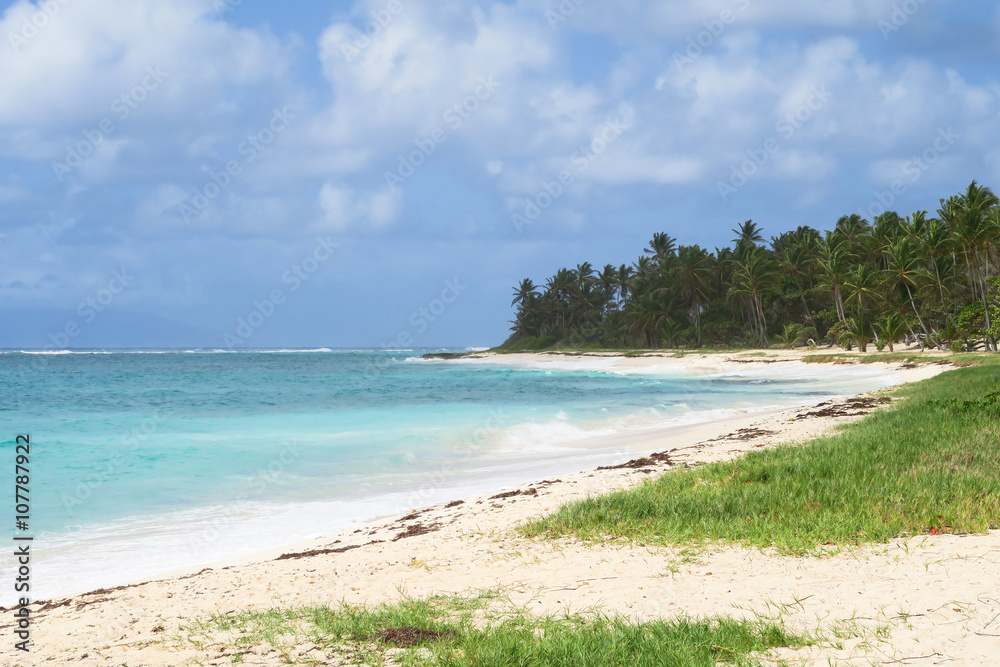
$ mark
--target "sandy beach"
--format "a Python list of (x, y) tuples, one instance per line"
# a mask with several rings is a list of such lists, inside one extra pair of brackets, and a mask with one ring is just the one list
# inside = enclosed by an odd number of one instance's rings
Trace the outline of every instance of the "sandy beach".
[[(600, 611), (642, 621), (658, 617), (728, 615), (740, 618), (781, 618), (791, 629), (826, 632), (832, 641), (808, 649), (780, 652), (781, 657), (803, 664), (991, 665), (1000, 649), (1000, 591), (996, 586), (1000, 555), (1000, 530), (984, 535), (933, 535), (838, 551), (825, 557), (789, 557), (729, 546), (715, 546), (692, 553), (675, 548), (525, 539), (513, 530), (523, 521), (552, 511), (567, 502), (631, 486), (672, 467), (728, 459), (750, 450), (810, 439), (892, 402), (881, 391), (856, 397), (826, 401), (818, 405), (736, 416), (719, 422), (633, 436), (636, 457), (615, 466), (531, 483), (380, 520), (363, 528), (247, 558), (158, 579), (32, 604), (32, 652), (20, 655), (7, 642), (1, 663), (5, 665), (231, 665), (232, 655), (210, 641), (201, 648), (174, 639), (192, 619), (241, 610), (337, 603), (372, 603), (439, 594), (472, 595), (487, 589), (502, 591), (501, 601), (540, 613)], [(520, 364), (594, 364), (619, 370), (668, 364), (695, 371), (798, 362), (802, 352), (770, 351), (764, 357), (737, 353), (641, 356), (536, 354), (516, 356)], [(881, 364), (904, 382), (918, 381), (949, 369), (944, 361), (925, 365)], [(243, 656), (243, 665), (285, 665), (278, 652), (261, 645)], [(323, 662), (332, 659), (311, 644), (294, 647), (292, 657)], [(13, 626), (6, 611), (2, 631), (11, 638)], [(477, 354), (475, 361), (491, 361), (491, 355)]]

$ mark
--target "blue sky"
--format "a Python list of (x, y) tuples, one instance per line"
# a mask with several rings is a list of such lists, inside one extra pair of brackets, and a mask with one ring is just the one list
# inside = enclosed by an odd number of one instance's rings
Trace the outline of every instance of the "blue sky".
[(1000, 187), (1000, 11), (993, 3), (863, 0), (796, 2), (785, 0), (486, 2), (399, 0), (329, 3), (220, 0), (54, 0), (4, 4), (0, 24), (0, 347), (197, 345), (208, 346), (454, 346), (499, 344), (507, 334), (512, 286), (526, 276), (540, 283), (562, 265), (632, 262), (657, 230), (710, 247), (728, 245), (733, 227), (751, 217), (771, 235), (804, 223), (825, 229), (846, 213), (927, 210), (974, 179)]

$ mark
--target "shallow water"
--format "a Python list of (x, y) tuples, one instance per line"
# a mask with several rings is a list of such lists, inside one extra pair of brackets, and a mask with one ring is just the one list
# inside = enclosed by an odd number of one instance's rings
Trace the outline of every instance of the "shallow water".
[[(628, 452), (577, 444), (580, 440), (632, 430), (710, 421), (734, 412), (808, 403), (882, 387), (891, 378), (883, 371), (855, 366), (822, 368), (788, 364), (724, 371), (687, 372), (668, 367), (622, 372), (606, 361), (533, 363), (423, 360), (419, 351), (323, 350), (212, 351), (86, 351), (37, 353), (9, 351), (0, 352), (0, 399), (3, 440), (12, 472), (14, 435), (31, 433), (31, 527), (34, 554), (32, 595), (37, 598), (100, 587), (313, 538), (379, 517), (500, 487), (591, 468), (623, 458)], [(2, 495), (13, 523), (13, 471)], [(2, 565), (5, 581), (11, 571), (8, 558)], [(0, 604), (9, 604), (14, 595), (5, 593)]]

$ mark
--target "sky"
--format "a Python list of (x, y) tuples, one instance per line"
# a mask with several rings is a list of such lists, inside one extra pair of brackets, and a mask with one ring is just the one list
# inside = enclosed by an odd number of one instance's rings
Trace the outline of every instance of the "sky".
[(0, 4), (0, 347), (452, 347), (497, 345), (509, 334), (513, 286), (526, 276), (541, 284), (561, 266), (633, 263), (656, 231), (711, 248), (729, 245), (736, 225), (751, 218), (770, 236), (803, 224), (828, 230), (842, 214), (927, 211), (974, 180), (1000, 188), (1000, 9), (995, 3), (942, 0), (515, 1), (385, 0), (330, 2), (239, 0), (49, 0)]

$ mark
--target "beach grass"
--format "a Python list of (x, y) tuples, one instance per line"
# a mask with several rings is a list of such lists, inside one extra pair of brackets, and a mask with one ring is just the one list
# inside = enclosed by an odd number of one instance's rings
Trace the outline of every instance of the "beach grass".
[(389, 657), (395, 665), (482, 665), (490, 667), (548, 665), (577, 665), (591, 667), (630, 665), (714, 666), (718, 664), (759, 665), (758, 655), (779, 647), (801, 647), (813, 644), (815, 639), (788, 631), (783, 625), (766, 620), (700, 619), (681, 618), (640, 623), (594, 613), (569, 616), (535, 616), (515, 606), (498, 611), (487, 594), (472, 598), (444, 596), (371, 606), (346, 604), (282, 610), (254, 611), (217, 615), (183, 628), (179, 641), (216, 655), (228, 655), (236, 665), (249, 653), (273, 652), (288, 664), (324, 664), (331, 656), (357, 664), (384, 664)]
[(721, 541), (762, 548), (772, 547), (789, 554), (813, 553), (831, 545), (854, 545), (919, 534), (984, 532), (1000, 525), (1000, 360), (994, 355), (976, 355), (980, 365), (952, 370), (892, 392), (899, 400), (832, 435), (805, 443), (752, 452), (730, 461), (671, 471), (636, 488), (568, 504), (553, 514), (522, 526), (521, 531), (529, 536), (554, 538), (571, 535), (586, 539), (619, 538), (653, 544), (700, 544)]
[(941, 363), (950, 364), (960, 367), (979, 365), (985, 362), (990, 363), (990, 357), (979, 353), (956, 353), (946, 354), (915, 352), (871, 352), (863, 354), (853, 353), (818, 353), (803, 355), (802, 359), (803, 363), (831, 363), (835, 364), (854, 363), (887, 363), (920, 364)]

